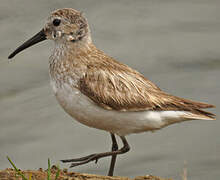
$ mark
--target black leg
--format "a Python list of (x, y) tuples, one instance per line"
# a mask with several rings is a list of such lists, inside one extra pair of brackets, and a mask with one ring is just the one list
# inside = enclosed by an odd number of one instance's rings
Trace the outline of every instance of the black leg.
[[(122, 154), (128, 152), (130, 149), (130, 147), (125, 137), (124, 136), (120, 136), (121, 139), (123, 143), (123, 147), (121, 149), (112, 151), (110, 152), (99, 153), (95, 154), (91, 154), (91, 155), (80, 158), (75, 159), (61, 160), (63, 163), (72, 162), (76, 162), (71, 164), (70, 168), (73, 167), (88, 163), (92, 161), (93, 161), (97, 162), (99, 159), (109, 156), (117, 156), (118, 154)], [(114, 168), (113, 166), (113, 170), (110, 169), (109, 171), (112, 171), (112, 173), (113, 176), (113, 172)], [(114, 161), (113, 163), (115, 163)], [(110, 167), (111, 169), (111, 165)]]
[[(112, 157), (110, 167), (108, 174), (108, 176), (113, 176), (115, 164), (116, 160), (117, 154), (116, 155), (112, 155)], [(118, 150), (118, 145), (114, 134), (111, 133), (112, 145), (112, 151), (114, 151)]]

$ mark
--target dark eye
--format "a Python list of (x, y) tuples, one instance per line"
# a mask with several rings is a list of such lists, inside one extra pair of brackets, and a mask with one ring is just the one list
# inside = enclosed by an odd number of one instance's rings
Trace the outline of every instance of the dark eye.
[(61, 20), (59, 19), (54, 19), (53, 22), (54, 27), (55, 26), (59, 26), (61, 22)]

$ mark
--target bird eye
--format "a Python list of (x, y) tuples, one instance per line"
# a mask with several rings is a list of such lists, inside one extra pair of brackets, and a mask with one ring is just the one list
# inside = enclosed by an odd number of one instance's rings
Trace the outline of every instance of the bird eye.
[(61, 22), (61, 20), (59, 19), (54, 19), (53, 22), (54, 27), (55, 26), (59, 26)]

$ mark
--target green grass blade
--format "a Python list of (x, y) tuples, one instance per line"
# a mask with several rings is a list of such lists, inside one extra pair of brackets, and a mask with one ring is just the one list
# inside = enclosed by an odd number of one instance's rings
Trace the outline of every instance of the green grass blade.
[(7, 158), (10, 163), (18, 174), (19, 175), (21, 176), (23, 180), (27, 180), (27, 179), (19, 170), (8, 156), (7, 157)]
[(59, 165), (57, 165), (58, 170), (57, 170), (55, 178), (55, 180), (57, 180), (58, 176), (59, 178), (60, 170)]
[(51, 170), (50, 159), (48, 157), (48, 165), (47, 176), (47, 180), (50, 180)]
[(29, 176), (29, 180), (32, 180), (32, 173), (30, 173)]

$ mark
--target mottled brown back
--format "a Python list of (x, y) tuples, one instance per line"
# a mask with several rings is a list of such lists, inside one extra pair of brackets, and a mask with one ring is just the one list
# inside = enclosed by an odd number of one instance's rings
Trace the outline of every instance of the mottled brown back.
[(211, 108), (215, 106), (208, 104), (189, 100), (170, 95), (164, 92), (138, 72), (132, 69), (127, 66), (116, 61), (112, 58), (106, 55), (101, 51), (95, 48), (89, 54), (91, 61), (88, 65), (88, 69), (84, 77), (80, 81), (79, 86), (81, 91), (96, 103), (100, 106), (104, 108), (109, 110), (128, 111), (138, 111), (153, 110), (162, 111), (166, 110), (183, 111), (188, 111), (193, 113), (207, 116), (214, 119), (214, 114), (200, 110), (206, 108)]

